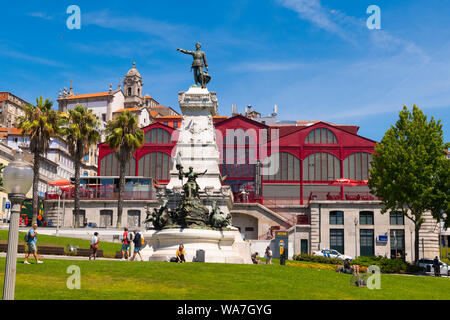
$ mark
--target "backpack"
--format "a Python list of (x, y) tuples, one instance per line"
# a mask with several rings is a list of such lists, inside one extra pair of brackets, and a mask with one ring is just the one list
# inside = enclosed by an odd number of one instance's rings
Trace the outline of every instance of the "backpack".
[(25, 242), (29, 242), (30, 238), (30, 237), (29, 233), (30, 235), (30, 230), (25, 234), (24, 239)]
[(141, 238), (141, 246), (144, 246), (145, 242), (145, 240), (142, 234), (140, 234)]
[(134, 240), (135, 246), (139, 246), (138, 247), (142, 246), (142, 243), (143, 239), (140, 233), (137, 233), (135, 236)]

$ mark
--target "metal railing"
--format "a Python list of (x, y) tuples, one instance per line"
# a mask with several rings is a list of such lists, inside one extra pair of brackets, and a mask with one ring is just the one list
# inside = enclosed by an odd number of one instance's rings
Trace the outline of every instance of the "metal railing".
[[(118, 190), (104, 191), (80, 191), (79, 196), (80, 200), (118, 200), (119, 194)], [(156, 200), (156, 191), (124, 191), (124, 200)], [(64, 192), (61, 197), (61, 199), (69, 200), (73, 200), (75, 196), (74, 190), (71, 192)], [(46, 200), (57, 200), (59, 195), (55, 192), (48, 192), (44, 195)]]
[(343, 201), (341, 200), (348, 201), (364, 201), (379, 200), (379, 198), (369, 192), (348, 191), (344, 192), (342, 198), (342, 193), (319, 191), (312, 191), (308, 198), (308, 203), (313, 200), (326, 200)]

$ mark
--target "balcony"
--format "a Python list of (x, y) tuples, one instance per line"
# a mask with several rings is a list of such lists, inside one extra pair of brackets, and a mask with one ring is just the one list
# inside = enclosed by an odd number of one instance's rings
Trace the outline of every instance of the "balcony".
[[(81, 200), (118, 200), (119, 192), (118, 190), (87, 190), (80, 188), (79, 196)], [(156, 200), (156, 191), (124, 191), (124, 200)], [(73, 190), (67, 192), (63, 192), (61, 199), (70, 200), (74, 200), (75, 194)], [(46, 192), (45, 195), (45, 200), (57, 200), (59, 195), (55, 192)]]

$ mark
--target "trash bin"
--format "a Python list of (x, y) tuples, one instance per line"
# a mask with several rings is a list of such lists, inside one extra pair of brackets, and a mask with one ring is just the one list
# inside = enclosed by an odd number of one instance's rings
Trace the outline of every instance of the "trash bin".
[(200, 249), (196, 251), (196, 257), (195, 261), (198, 262), (205, 262), (205, 251)]

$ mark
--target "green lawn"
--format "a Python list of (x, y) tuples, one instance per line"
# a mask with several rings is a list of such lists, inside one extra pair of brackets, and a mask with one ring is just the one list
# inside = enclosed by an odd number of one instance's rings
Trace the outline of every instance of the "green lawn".
[[(72, 245), (88, 249), (90, 248), (90, 240), (78, 239), (79, 238), (59, 237), (39, 234), (39, 229), (38, 231), (38, 246), (54, 246), (63, 247), (67, 250), (67, 245)], [(117, 242), (115, 243), (109, 242), (105, 242), (101, 241), (99, 245), (99, 250), (103, 250), (105, 257), (109, 257), (114, 258), (117, 251), (121, 251), (121, 243)], [(0, 243), (7, 243), (8, 235), (8, 230), (0, 230)], [(20, 232), (19, 237), (19, 244), (25, 244), (24, 240), (25, 232)]]
[[(21, 258), (17, 266), (16, 299), (171, 299), (175, 300), (216, 299), (223, 300), (246, 299), (250, 300), (305, 299), (384, 299), (388, 300), (403, 299), (450, 299), (450, 278), (442, 278), (390, 275), (381, 275), (381, 290), (376, 290), (350, 286), (351, 275), (339, 274), (330, 270), (319, 270), (292, 265), (288, 266), (270, 265), (242, 265), (191, 263), (181, 264), (161, 262), (92, 261), (45, 260), (44, 264), (23, 265)], [(81, 290), (69, 290), (66, 286), (68, 275), (66, 271), (69, 265), (78, 265), (81, 270)], [(2, 288), (5, 259), (0, 259), (0, 285)]]

